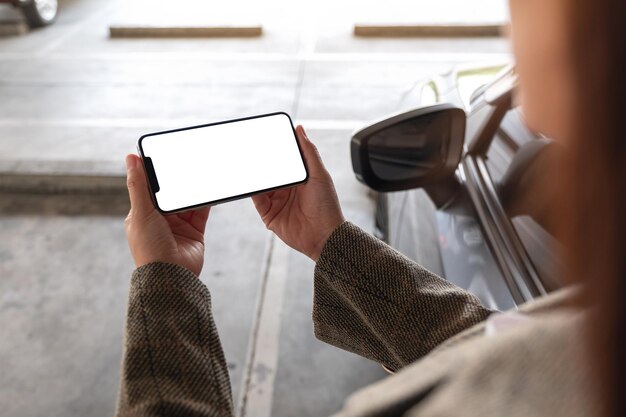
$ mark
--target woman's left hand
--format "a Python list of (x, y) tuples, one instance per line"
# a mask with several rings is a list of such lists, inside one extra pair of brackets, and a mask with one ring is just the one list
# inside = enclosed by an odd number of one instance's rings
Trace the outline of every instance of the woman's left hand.
[(156, 210), (151, 199), (148, 188), (146, 175), (140, 158), (136, 155), (131, 154), (126, 157), (127, 173), (127, 183), (131, 204), (131, 209), (125, 221), (126, 235), (133, 258), (137, 267), (156, 261), (181, 265), (199, 276), (202, 269), (204, 258), (204, 234), (209, 212), (209, 207), (165, 216)]

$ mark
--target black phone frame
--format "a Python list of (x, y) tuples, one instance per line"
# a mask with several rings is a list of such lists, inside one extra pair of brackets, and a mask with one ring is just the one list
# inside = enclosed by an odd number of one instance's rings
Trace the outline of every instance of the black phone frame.
[[(309, 178), (309, 170), (290, 115), (282, 111), (252, 116), (193, 126), (150, 133), (141, 136), (138, 141), (137, 146), (140, 157), (146, 174), (149, 191), (155, 208), (163, 215), (168, 215), (196, 209), (207, 206), (212, 206), (253, 196), (280, 189), (292, 187), (306, 183)], [(202, 203), (172, 210), (162, 210), (159, 206), (155, 195), (159, 190), (153, 192), (153, 189), (158, 182), (157, 176), (153, 169), (149, 170), (146, 161), (147, 158), (144, 153), (142, 143), (145, 138), (159, 135), (179, 132), (189, 130), (209, 127), (224, 124), (232, 123), (273, 116), (284, 115), (288, 118), (306, 173), (305, 178), (301, 181), (286, 184), (221, 199)]]

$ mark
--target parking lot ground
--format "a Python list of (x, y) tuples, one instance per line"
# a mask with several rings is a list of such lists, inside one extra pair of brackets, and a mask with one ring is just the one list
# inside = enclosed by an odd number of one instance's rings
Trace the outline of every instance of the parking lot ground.
[[(303, 123), (332, 174), (347, 218), (368, 230), (373, 230), (373, 202), (367, 190), (355, 180), (350, 164), (349, 139), (354, 128), (394, 111), (413, 84), (462, 62), (508, 58), (508, 43), (502, 38), (458, 39), (361, 39), (351, 36), (355, 21), (373, 21), (378, 2), (343, 3), (267, 1), (257, 16), (263, 25), (264, 36), (253, 39), (109, 39), (108, 27), (125, 17), (121, 1), (64, 0), (55, 25), (22, 36), (0, 37), (0, 177), (34, 172), (39, 175), (79, 172), (86, 177), (104, 174), (120, 180), (105, 191), (95, 188), (80, 195), (50, 193), (50, 188), (19, 190), (20, 179), (12, 176), (13, 193), (0, 192), (0, 407), (3, 416), (112, 416), (115, 407), (129, 277), (133, 268), (123, 231), (123, 220), (128, 204), (124, 188), (123, 155), (134, 150), (137, 137), (148, 132), (279, 110), (288, 111), (298, 123)], [(314, 340), (311, 319), (313, 262), (273, 240), (259, 220), (249, 199), (214, 207), (209, 220), (205, 269), (201, 278), (212, 292), (214, 312), (225, 350), (239, 412), (246, 416), (320, 416), (335, 412), (351, 392), (386, 375), (377, 364)], [(443, 12), (420, 13), (428, 3), (388, 2), (400, 15), (432, 19)], [(473, 21), (501, 19), (490, 0), (482, 9), (486, 12), (466, 14)], [(0, 8), (0, 20), (17, 16), (14, 11)]]
[[(2, 334), (0, 348), (0, 404), (9, 416), (28, 416), (43, 413), (52, 416), (112, 415), (115, 405), (129, 275), (133, 268), (123, 233), (123, 218), (129, 204), (122, 192), (108, 195), (82, 196), (62, 195), (0, 194), (0, 228), (3, 232), (0, 249), (0, 326)], [(313, 263), (287, 248), (284, 265), (273, 267), (285, 269), (284, 284), (263, 300), (265, 306), (274, 306), (275, 314), (263, 317), (267, 325), (259, 323), (259, 292), (274, 270), (266, 271), (270, 235), (259, 219), (249, 199), (213, 207), (209, 220), (205, 267), (201, 277), (212, 293), (213, 310), (226, 354), (236, 401), (243, 398), (242, 388), (254, 391), (255, 387), (243, 385), (247, 368), (252, 375), (272, 374), (273, 382), (261, 397), (248, 402), (247, 415), (256, 415), (268, 401), (272, 415), (291, 416), (295, 407), (302, 407), (302, 415), (316, 415), (338, 409), (348, 393), (385, 375), (379, 366), (315, 340), (312, 333), (311, 312)], [(345, 162), (349, 156), (346, 144), (347, 131), (310, 131), (309, 135), (318, 139), (319, 149), (336, 184), (346, 216), (369, 230), (372, 226), (372, 202), (362, 186), (354, 181), (350, 168)], [(260, 326), (262, 338), (276, 339), (272, 349), (250, 364), (249, 350), (256, 347), (251, 336)], [(324, 391), (324, 403), (309, 394), (312, 390)], [(305, 357), (324, 362), (327, 368), (316, 366)], [(338, 389), (327, 389), (335, 377)], [(336, 375), (338, 363), (347, 374)], [(271, 368), (266, 367), (268, 360), (276, 365)], [(293, 397), (285, 396), (291, 386)], [(327, 381), (321, 386), (319, 376)]]

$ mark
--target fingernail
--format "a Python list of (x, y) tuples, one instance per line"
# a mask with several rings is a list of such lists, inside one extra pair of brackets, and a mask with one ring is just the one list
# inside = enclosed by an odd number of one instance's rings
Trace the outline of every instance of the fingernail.
[(129, 171), (135, 168), (137, 164), (137, 162), (136, 158), (132, 155), (127, 155), (125, 160), (126, 164), (127, 171)]
[(303, 126), (301, 124), (300, 127), (302, 131), (305, 138), (305, 139), (309, 140), (308, 136)]

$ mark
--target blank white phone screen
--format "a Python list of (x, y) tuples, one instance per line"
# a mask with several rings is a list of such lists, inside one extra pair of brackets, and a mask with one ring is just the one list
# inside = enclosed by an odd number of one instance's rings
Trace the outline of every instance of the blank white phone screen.
[(160, 190), (154, 194), (159, 208), (164, 211), (171, 211), (304, 181), (306, 177), (306, 170), (296, 141), (291, 122), (287, 115), (281, 113), (268, 116), (204, 127), (146, 136), (141, 141), (143, 156), (151, 158)]

